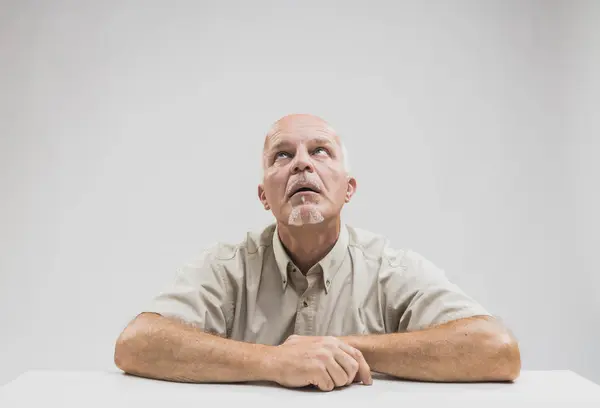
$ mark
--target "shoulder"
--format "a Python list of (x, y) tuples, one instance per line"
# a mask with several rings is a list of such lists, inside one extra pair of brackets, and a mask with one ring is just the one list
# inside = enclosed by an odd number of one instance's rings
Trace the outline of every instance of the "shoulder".
[(199, 250), (178, 270), (178, 274), (193, 282), (210, 277), (214, 277), (222, 281), (229, 287), (236, 287), (240, 280), (244, 279), (248, 271), (256, 271), (261, 269), (265, 250), (271, 247), (274, 229), (274, 225), (270, 225), (260, 230), (247, 232), (243, 238), (236, 242), (216, 242)]
[(401, 266), (409, 250), (404, 248), (397, 248), (393, 247), (389, 239), (383, 235), (368, 230), (347, 225), (349, 236), (349, 247), (361, 252), (363, 256), (367, 259), (380, 262), (383, 266), (387, 265), (392, 266)]
[(275, 223), (258, 230), (247, 231), (243, 238), (236, 242), (217, 242), (203, 250), (204, 257), (208, 257), (215, 261), (225, 262), (256, 255), (263, 253), (265, 249), (272, 245), (272, 240), (275, 229)]
[(358, 228), (347, 225), (349, 236), (349, 246), (361, 252), (365, 258), (379, 262), (382, 268), (388, 267), (397, 268), (404, 270), (409, 269), (419, 269), (430, 262), (422, 255), (410, 248), (394, 246), (388, 238), (381, 234)]

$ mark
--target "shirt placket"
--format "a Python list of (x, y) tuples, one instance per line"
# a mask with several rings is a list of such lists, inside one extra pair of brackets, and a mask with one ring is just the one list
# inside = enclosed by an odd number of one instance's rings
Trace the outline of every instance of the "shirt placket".
[(315, 335), (315, 322), (318, 304), (318, 286), (319, 278), (318, 273), (311, 271), (306, 276), (302, 275), (295, 267), (291, 270), (296, 276), (300, 284), (297, 286), (299, 295), (294, 333), (300, 335), (304, 335), (311, 336)]

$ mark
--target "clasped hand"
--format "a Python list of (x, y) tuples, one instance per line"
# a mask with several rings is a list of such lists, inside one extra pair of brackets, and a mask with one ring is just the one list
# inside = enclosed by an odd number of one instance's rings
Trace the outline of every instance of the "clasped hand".
[(313, 385), (324, 391), (330, 391), (334, 388), (346, 386), (354, 382), (361, 382), (367, 385), (372, 384), (371, 369), (360, 351), (335, 337), (329, 336), (321, 337), (292, 335), (282, 344), (274, 348), (272, 355), (276, 374), (275, 381), (284, 387), (300, 387)]

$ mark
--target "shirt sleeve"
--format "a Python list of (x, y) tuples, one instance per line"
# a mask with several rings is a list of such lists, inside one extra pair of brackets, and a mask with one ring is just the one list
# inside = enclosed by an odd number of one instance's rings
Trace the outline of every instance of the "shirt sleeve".
[(214, 250), (208, 249), (191, 262), (184, 265), (177, 271), (174, 281), (166, 289), (153, 299), (144, 311), (157, 313), (166, 317), (177, 318), (193, 325), (204, 331), (226, 337), (228, 336), (233, 314), (233, 307), (224, 270), (218, 259), (214, 255)]
[(489, 312), (476, 301), (447, 279), (445, 272), (416, 252), (408, 250), (402, 252), (401, 256), (397, 257), (398, 265), (391, 267), (386, 287), (388, 306), (398, 318), (393, 320), (398, 322), (396, 331), (400, 332), (420, 330), (454, 320), (475, 316), (492, 316)]

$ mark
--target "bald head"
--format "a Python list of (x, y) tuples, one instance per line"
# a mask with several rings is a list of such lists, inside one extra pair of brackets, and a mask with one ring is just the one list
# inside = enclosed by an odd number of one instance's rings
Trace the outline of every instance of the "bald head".
[(268, 144), (268, 142), (282, 132), (288, 132), (299, 131), (306, 129), (316, 128), (328, 133), (333, 136), (338, 143), (340, 142), (340, 138), (332, 127), (323, 119), (317, 116), (309, 114), (290, 114), (281, 118), (272, 125), (265, 138), (265, 148)]
[(265, 209), (271, 210), (278, 221), (286, 225), (302, 226), (307, 223), (311, 224), (320, 223), (328, 219), (339, 219), (342, 208), (352, 197), (356, 189), (356, 180), (349, 175), (346, 152), (339, 136), (327, 122), (317, 116), (305, 114), (286, 115), (273, 124), (265, 138), (263, 149), (262, 180), (258, 187), (258, 196)]
[(317, 137), (321, 137), (329, 139), (337, 144), (342, 151), (343, 164), (346, 172), (350, 171), (347, 151), (336, 131), (323, 119), (317, 116), (309, 114), (289, 114), (276, 121), (271, 127), (265, 137), (263, 148), (262, 168), (263, 172), (266, 165), (266, 156), (271, 148), (281, 141), (282, 137), (287, 134), (311, 134)]

